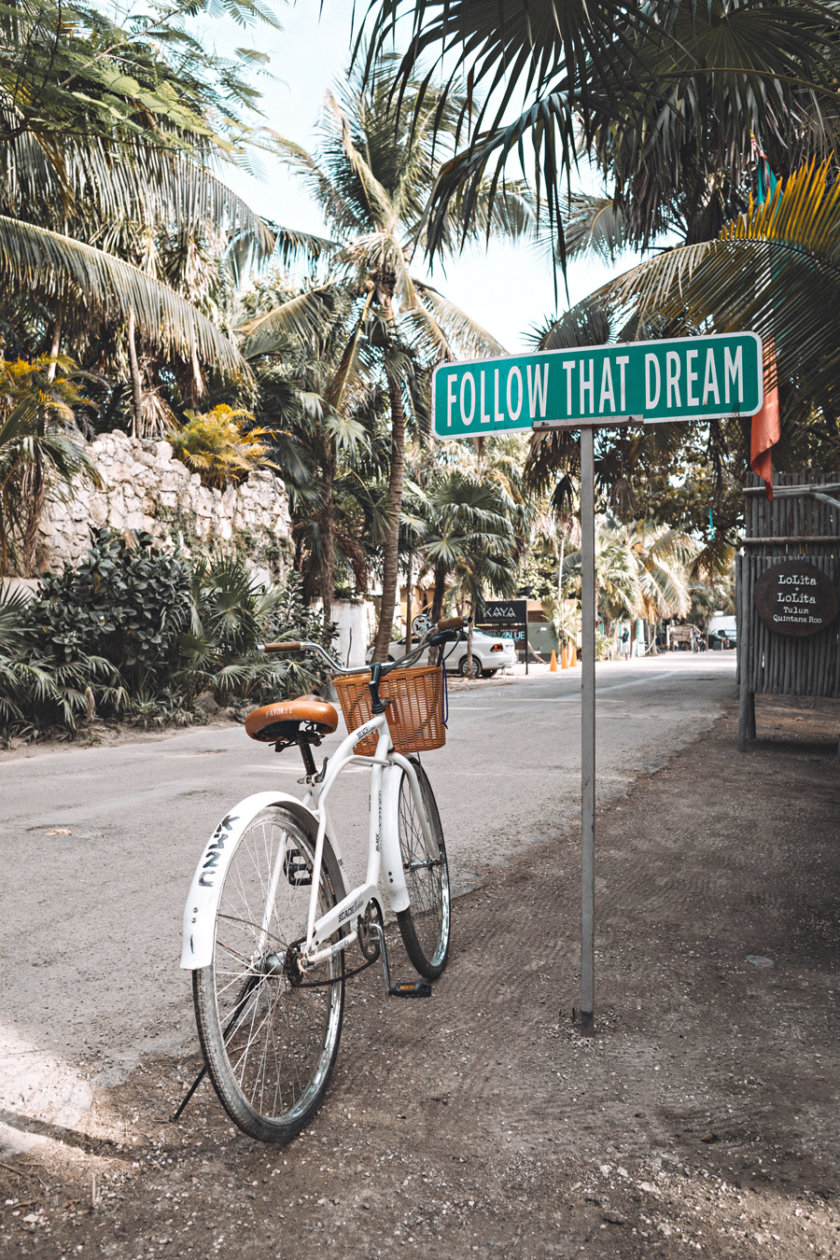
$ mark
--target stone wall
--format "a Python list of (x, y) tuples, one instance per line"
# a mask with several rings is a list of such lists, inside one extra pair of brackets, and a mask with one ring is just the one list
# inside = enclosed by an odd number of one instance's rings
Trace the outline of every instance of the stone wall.
[(252, 473), (240, 487), (229, 487), (223, 491), (203, 487), (199, 477), (176, 459), (168, 442), (136, 439), (117, 431), (101, 435), (91, 442), (87, 450), (101, 476), (104, 485), (98, 489), (87, 480), (78, 483), (70, 500), (50, 498), (41, 523), (40, 571), (53, 571), (84, 558), (89, 544), (89, 526), (148, 532), (163, 542), (182, 536), (187, 550), (196, 543), (239, 541), (252, 563), (262, 566), (283, 556), (289, 545), (290, 528), (287, 499), (281, 482), (269, 472)]

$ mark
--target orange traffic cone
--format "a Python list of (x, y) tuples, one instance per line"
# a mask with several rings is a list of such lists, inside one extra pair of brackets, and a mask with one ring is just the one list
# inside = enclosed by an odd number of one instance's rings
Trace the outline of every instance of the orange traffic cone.
[(554, 650), (552, 650), (551, 655), (550, 666), (549, 668), (550, 672), (557, 672), (558, 667), (557, 664), (556, 654)]
[(576, 666), (576, 650), (574, 645), (571, 642), (568, 646), (568, 665), (570, 668)]
[(567, 651), (567, 646), (564, 644), (561, 648), (561, 668), (566, 670), (569, 666), (569, 661)]

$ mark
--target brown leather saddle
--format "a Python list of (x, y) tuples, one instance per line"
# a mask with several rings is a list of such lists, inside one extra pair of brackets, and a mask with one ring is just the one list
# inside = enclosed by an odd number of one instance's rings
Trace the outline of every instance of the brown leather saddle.
[(303, 726), (320, 736), (331, 733), (338, 727), (338, 712), (334, 706), (315, 695), (310, 694), (289, 700), (285, 700), (262, 706), (249, 714), (245, 722), (245, 730), (251, 738), (265, 743), (295, 741)]

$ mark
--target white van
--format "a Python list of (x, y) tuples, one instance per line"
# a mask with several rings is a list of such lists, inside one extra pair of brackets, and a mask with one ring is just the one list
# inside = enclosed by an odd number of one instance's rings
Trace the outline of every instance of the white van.
[(737, 618), (733, 615), (725, 615), (721, 613), (715, 613), (710, 620), (707, 632), (707, 641), (709, 648), (715, 649), (728, 648), (735, 648), (737, 639)]

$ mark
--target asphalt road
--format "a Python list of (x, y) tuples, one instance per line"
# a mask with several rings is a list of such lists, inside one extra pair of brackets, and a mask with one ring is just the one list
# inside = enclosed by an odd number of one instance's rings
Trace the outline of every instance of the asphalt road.
[[(4, 872), (0, 929), (4, 1003), (0, 1021), (0, 1154), (35, 1140), (2, 1121), (21, 1113), (58, 1125), (78, 1125), (91, 1106), (97, 1086), (122, 1080), (146, 1057), (177, 1052), (195, 1040), (188, 975), (179, 970), (181, 914), (194, 865), (217, 820), (242, 796), (274, 786), (292, 792), (301, 772), (291, 751), (281, 757), (247, 739), (240, 727), (212, 726), (114, 746), (26, 751), (0, 755), (0, 848)], [(541, 672), (529, 676), (452, 687), (448, 745), (424, 758), (441, 807), (456, 895), (475, 885), (487, 870), (530, 842), (562, 833), (565, 858), (573, 860), (579, 804), (580, 671)], [(613, 799), (627, 791), (636, 776), (656, 768), (711, 725), (734, 688), (734, 653), (709, 653), (600, 664), (597, 673), (598, 800)], [(365, 804), (366, 772), (353, 768), (331, 811), (351, 873), (362, 877), (363, 824)], [(322, 756), (337, 744), (343, 730), (322, 745)]]

